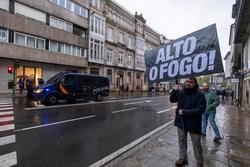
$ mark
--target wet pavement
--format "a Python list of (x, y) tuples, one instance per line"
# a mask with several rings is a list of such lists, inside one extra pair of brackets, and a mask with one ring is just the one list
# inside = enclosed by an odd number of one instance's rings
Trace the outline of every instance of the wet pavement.
[[(216, 121), (222, 136), (222, 140), (218, 143), (213, 142), (214, 134), (212, 129), (210, 125), (208, 127), (207, 136), (202, 138), (202, 142), (204, 155), (204, 167), (249, 167), (250, 165), (250, 111), (243, 111), (236, 107), (229, 104), (221, 104), (217, 109)], [(168, 167), (175, 166), (175, 162), (178, 158), (178, 144), (177, 129), (172, 124), (166, 128), (164, 133), (158, 137), (154, 139), (129, 157), (114, 166), (125, 167)], [(188, 155), (189, 167), (196, 166), (196, 162), (194, 157), (193, 150), (190, 138), (188, 135)]]

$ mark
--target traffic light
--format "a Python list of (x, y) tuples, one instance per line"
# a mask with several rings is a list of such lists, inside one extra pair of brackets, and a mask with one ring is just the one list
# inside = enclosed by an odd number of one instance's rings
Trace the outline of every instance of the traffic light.
[(13, 73), (13, 67), (12, 66), (8, 66), (8, 73)]

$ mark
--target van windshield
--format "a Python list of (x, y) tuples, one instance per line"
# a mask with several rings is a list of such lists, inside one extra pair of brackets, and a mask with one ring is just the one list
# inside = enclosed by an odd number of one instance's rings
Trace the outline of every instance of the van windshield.
[(61, 72), (57, 74), (49, 79), (46, 83), (47, 84), (52, 84), (56, 82), (61, 76), (65, 74), (66, 73)]

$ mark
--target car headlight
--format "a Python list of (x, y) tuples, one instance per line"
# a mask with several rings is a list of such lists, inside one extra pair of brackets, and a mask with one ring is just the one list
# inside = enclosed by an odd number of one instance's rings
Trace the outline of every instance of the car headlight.
[(43, 89), (38, 89), (33, 91), (35, 92), (33, 93), (41, 93), (45, 90)]

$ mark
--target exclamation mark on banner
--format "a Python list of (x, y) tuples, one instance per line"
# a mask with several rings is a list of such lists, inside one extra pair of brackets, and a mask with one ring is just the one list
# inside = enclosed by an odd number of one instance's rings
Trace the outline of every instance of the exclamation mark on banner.
[(210, 51), (209, 54), (209, 61), (208, 70), (210, 71), (214, 70), (214, 66), (215, 56), (216, 51), (214, 50), (212, 51)]

